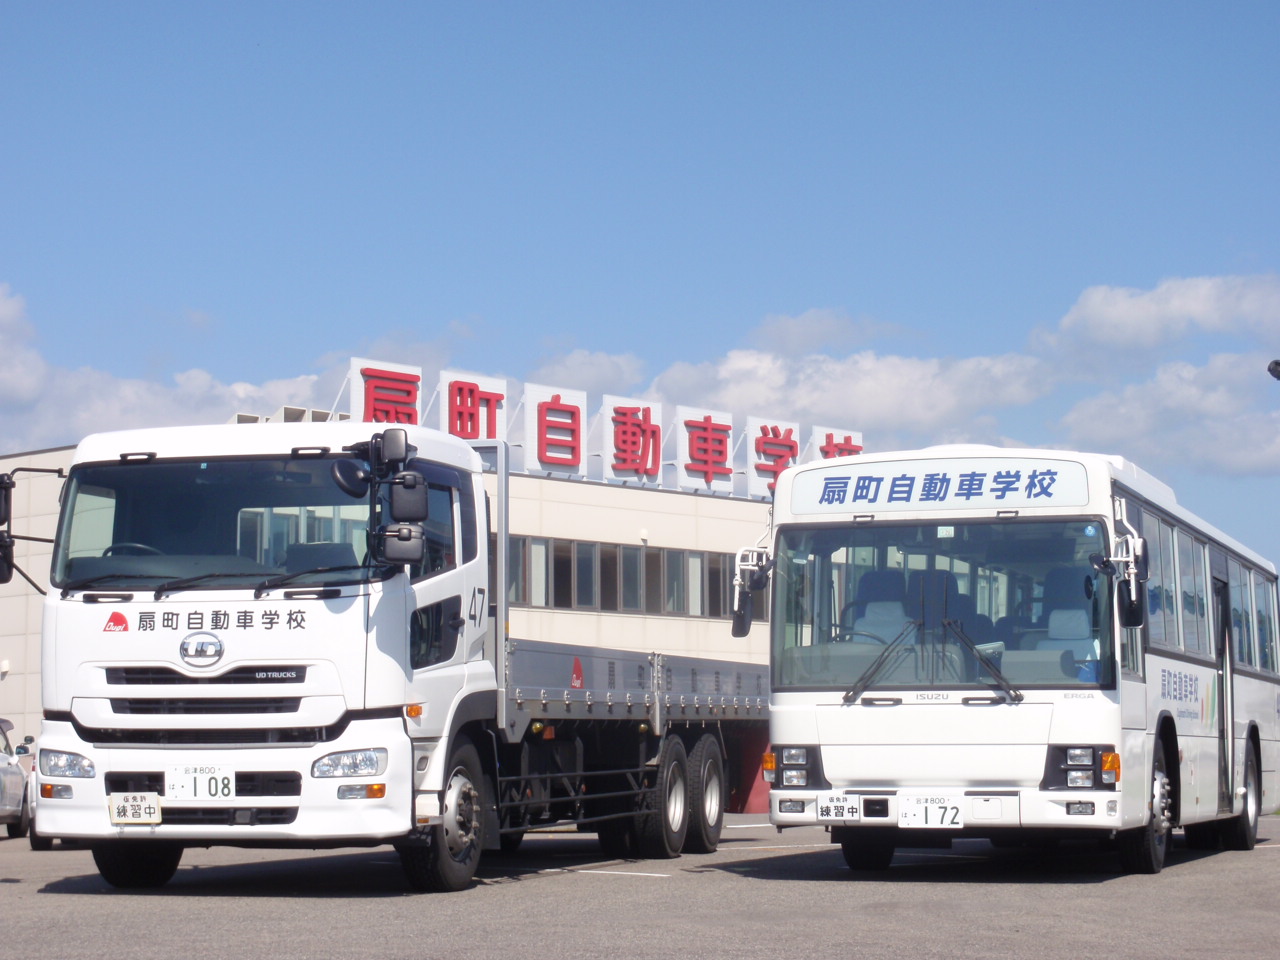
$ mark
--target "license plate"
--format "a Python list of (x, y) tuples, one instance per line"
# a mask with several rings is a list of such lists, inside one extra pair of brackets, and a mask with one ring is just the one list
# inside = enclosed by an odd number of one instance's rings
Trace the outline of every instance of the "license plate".
[(160, 795), (152, 791), (142, 793), (113, 793), (108, 796), (110, 822), (115, 825), (136, 824), (159, 824), (161, 820)]
[(950, 794), (930, 793), (899, 793), (897, 798), (899, 827), (917, 829), (939, 829), (960, 828), (964, 827), (963, 804), (964, 797)]
[(165, 798), (187, 800), (225, 800), (235, 797), (236, 770), (230, 766), (189, 764), (167, 768), (165, 778)]
[(817, 817), (820, 822), (839, 822), (860, 821), (860, 797), (841, 794), (826, 794), (817, 796)]

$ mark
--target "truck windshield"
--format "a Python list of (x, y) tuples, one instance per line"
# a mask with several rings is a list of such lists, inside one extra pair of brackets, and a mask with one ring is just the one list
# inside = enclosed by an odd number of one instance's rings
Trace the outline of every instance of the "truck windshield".
[(289, 584), (339, 584), (384, 577), (388, 568), (367, 565), (368, 501), (354, 499), (339, 489), (331, 477), (331, 458), (143, 461), (83, 465), (72, 468), (66, 490), (54, 556), (52, 583), (64, 589), (93, 585), (156, 589), (244, 587), (287, 575)]
[(1114, 685), (1114, 647), (1111, 623), (1112, 583), (1090, 560), (1107, 556), (1103, 524), (1096, 519), (1045, 522), (1027, 521), (839, 527), (794, 527), (781, 532), (775, 570), (772, 642), (773, 683), (777, 689), (861, 691), (868, 689)]

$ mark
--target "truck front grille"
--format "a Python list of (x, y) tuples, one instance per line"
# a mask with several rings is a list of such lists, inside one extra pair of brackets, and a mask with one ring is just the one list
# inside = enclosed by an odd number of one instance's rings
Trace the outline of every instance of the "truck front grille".
[(218, 715), (296, 713), (299, 709), (302, 698), (112, 698), (110, 701), (113, 713), (129, 715)]

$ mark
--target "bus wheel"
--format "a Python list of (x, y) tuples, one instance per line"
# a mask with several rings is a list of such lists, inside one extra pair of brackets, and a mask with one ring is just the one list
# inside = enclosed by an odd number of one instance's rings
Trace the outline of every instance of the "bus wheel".
[(686, 851), (698, 853), (711, 853), (717, 849), (724, 822), (725, 788), (724, 765), (718, 741), (712, 734), (704, 734), (698, 741), (689, 757), (689, 805), (691, 813), (688, 831), (684, 845)]
[(1125, 872), (1151, 874), (1160, 872), (1165, 862), (1171, 830), (1170, 811), (1172, 807), (1171, 786), (1167, 774), (1162, 743), (1158, 737), (1155, 741), (1150, 790), (1149, 818), (1145, 826), (1123, 831), (1118, 836), (1118, 848), (1121, 865)]
[(1225, 848), (1231, 850), (1252, 850), (1256, 842), (1260, 809), (1259, 783), (1256, 756), (1250, 744), (1246, 748), (1243, 807), (1240, 815), (1224, 823), (1222, 827), (1222, 838)]
[(879, 836), (860, 836), (858, 830), (849, 830), (843, 832), (840, 842), (842, 854), (847, 865), (853, 871), (883, 871), (888, 869), (895, 853), (895, 846), (892, 840)]
[(639, 855), (652, 859), (667, 859), (678, 856), (684, 843), (689, 823), (689, 798), (687, 756), (682, 742), (676, 735), (669, 735), (664, 739), (658, 758), (658, 772), (648, 800), (650, 813), (640, 818), (637, 824)]

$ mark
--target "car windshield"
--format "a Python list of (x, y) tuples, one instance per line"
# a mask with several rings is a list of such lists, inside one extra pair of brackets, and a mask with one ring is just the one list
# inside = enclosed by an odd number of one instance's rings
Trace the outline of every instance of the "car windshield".
[(332, 458), (141, 461), (76, 466), (69, 477), (54, 557), (53, 584), (64, 589), (91, 586), (141, 589), (218, 588), (252, 586), (271, 578), (288, 577), (288, 582), (312, 585), (347, 583), (381, 577), (386, 569), (366, 564), (369, 503), (344, 494), (331, 477)]
[(1111, 625), (1111, 582), (1090, 560), (1107, 556), (1103, 524), (1095, 519), (790, 528), (782, 531), (773, 578), (772, 655), (774, 686), (779, 689), (840, 690), (851, 699), (869, 689), (960, 687), (999, 688), (1114, 684), (1114, 649)]

